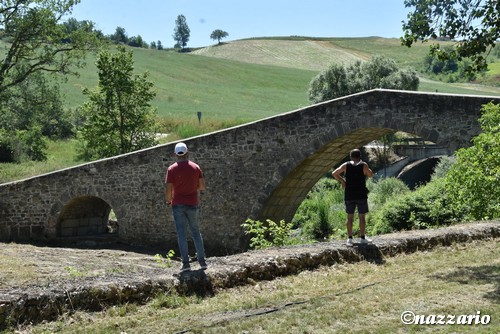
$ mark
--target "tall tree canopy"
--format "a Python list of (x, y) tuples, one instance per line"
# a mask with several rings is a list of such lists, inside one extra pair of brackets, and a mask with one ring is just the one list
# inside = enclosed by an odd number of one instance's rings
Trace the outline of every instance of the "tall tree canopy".
[(309, 100), (313, 103), (317, 103), (331, 99), (367, 90), (378, 88), (413, 90), (417, 90), (419, 83), (418, 76), (414, 70), (400, 70), (397, 66), (394, 60), (381, 56), (374, 56), (371, 60), (364, 62), (358, 61), (352, 65), (346, 66), (335, 64), (328, 69), (317, 75), (311, 82), (309, 88)]
[(84, 94), (90, 98), (82, 107), (86, 120), (81, 132), (84, 144), (83, 157), (88, 159), (93, 158), (101, 158), (125, 153), (152, 146), (156, 143), (156, 132), (155, 121), (156, 109), (149, 104), (154, 97), (153, 83), (149, 81), (147, 72), (141, 75), (133, 75), (133, 51), (126, 51), (124, 47), (119, 47), (118, 52), (114, 53), (104, 50), (99, 53), (96, 65), (98, 69), (99, 81), (98, 86), (92, 90), (85, 90)]
[(178, 16), (175, 22), (175, 27), (174, 31), (173, 38), (177, 43), (178, 47), (185, 48), (189, 40), (190, 36), (190, 30), (187, 23), (186, 19), (184, 15), (178, 15)]
[(413, 8), (412, 12), (408, 14), (408, 21), (403, 22), (404, 37), (401, 38), (402, 44), (411, 47), (415, 42), (443, 38), (457, 40), (455, 48), (451, 50), (442, 49), (438, 43), (431, 45), (430, 53), (438, 56), (440, 60), (470, 58), (472, 63), (468, 71), (481, 71), (487, 68), (486, 57), (500, 38), (500, 2), (496, 0), (404, 0), (405, 6)]
[(32, 74), (38, 72), (45, 72), (66, 74), (75, 72), (73, 66), (83, 66), (85, 51), (95, 48), (99, 43), (92, 22), (85, 21), (76, 29), (70, 29), (61, 23), (62, 18), (70, 14), (73, 7), (81, 1), (77, 0), (0, 0), (0, 27), (4, 28), (5, 52), (0, 52), (0, 94), (24, 81)]

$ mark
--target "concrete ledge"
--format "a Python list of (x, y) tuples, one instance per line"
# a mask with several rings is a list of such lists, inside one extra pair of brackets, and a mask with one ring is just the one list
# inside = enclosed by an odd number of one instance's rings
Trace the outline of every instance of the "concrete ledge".
[(67, 312), (78, 310), (97, 311), (109, 306), (130, 302), (144, 303), (159, 293), (197, 294), (203, 296), (212, 295), (218, 290), (246, 284), (260, 280), (271, 280), (277, 277), (296, 274), (305, 270), (313, 270), (321, 266), (329, 266), (339, 263), (351, 263), (366, 261), (383, 264), (384, 258), (394, 256), (398, 254), (429, 250), (439, 246), (447, 246), (457, 243), (466, 243), (475, 240), (493, 240), (500, 237), (500, 221), (485, 222), (457, 225), (438, 229), (401, 232), (374, 237), (374, 244), (365, 246), (359, 245), (352, 247), (345, 246), (343, 241), (328, 242), (309, 245), (251, 251), (235, 255), (208, 259), (209, 269), (206, 271), (196, 270), (179, 275), (176, 269), (159, 270), (157, 275), (148, 278), (131, 276), (125, 277), (105, 277), (85, 282), (79, 282), (77, 286), (70, 288), (55, 284), (50, 286), (25, 288), (11, 291), (7, 294), (0, 294), (0, 329), (6, 328), (8, 324), (39, 323), (44, 320), (50, 321)]

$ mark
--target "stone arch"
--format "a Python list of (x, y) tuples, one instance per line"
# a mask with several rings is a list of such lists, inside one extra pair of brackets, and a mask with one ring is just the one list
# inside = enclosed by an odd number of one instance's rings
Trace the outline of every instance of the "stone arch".
[(86, 195), (73, 198), (64, 205), (57, 216), (56, 233), (56, 237), (74, 237), (81, 238), (114, 234), (118, 233), (117, 225), (110, 228), (110, 223), (109, 219), (112, 208), (105, 200), (95, 196)]
[(283, 219), (286, 221), (291, 221), (297, 209), (312, 188), (318, 181), (322, 177), (335, 165), (343, 160), (353, 148), (359, 148), (366, 144), (387, 134), (395, 132), (393, 129), (368, 127), (355, 130), (334, 139), (326, 143), (299, 163), (294, 169), (285, 176), (273, 191), (264, 205), (259, 215), (260, 219), (270, 219), (276, 221)]

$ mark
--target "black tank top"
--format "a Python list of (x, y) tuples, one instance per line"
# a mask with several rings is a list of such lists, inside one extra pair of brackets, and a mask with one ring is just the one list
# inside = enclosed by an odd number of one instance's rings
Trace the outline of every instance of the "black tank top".
[(351, 200), (366, 199), (368, 196), (368, 191), (366, 187), (366, 178), (364, 174), (363, 170), (365, 163), (361, 162), (355, 166), (351, 160), (346, 165), (346, 171), (345, 175), (346, 181), (345, 196), (345, 200)]

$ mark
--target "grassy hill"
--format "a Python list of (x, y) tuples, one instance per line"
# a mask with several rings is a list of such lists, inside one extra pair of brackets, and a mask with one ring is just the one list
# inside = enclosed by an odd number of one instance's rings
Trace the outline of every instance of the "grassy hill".
[[(160, 116), (178, 118), (194, 118), (197, 111), (202, 111), (205, 119), (222, 119), (235, 118), (244, 121), (253, 120), (296, 109), (308, 105), (307, 90), (312, 78), (333, 63), (338, 62), (345, 64), (361, 59), (365, 60), (376, 54), (381, 54), (393, 59), (402, 67), (410, 66), (416, 68), (428, 52), (428, 44), (418, 44), (411, 48), (401, 46), (399, 40), (374, 37), (366, 38), (315, 38), (297, 37), (293, 38), (260, 38), (235, 41), (216, 46), (211, 46), (188, 53), (133, 48), (136, 73), (149, 71), (158, 93), (154, 102)], [(73, 108), (79, 106), (85, 99), (81, 92), (82, 87), (95, 87), (97, 83), (97, 75), (93, 57), (89, 57), (88, 65), (79, 78), (69, 78), (69, 82), (61, 87), (67, 98), (67, 106)], [(467, 94), (500, 95), (500, 88), (487, 86), (467, 84), (451, 84), (427, 80), (422, 80), (420, 90)]]
[[(133, 48), (136, 74), (148, 71), (157, 91), (157, 96), (153, 104), (158, 107), (158, 113), (161, 117), (186, 118), (196, 117), (197, 111), (202, 111), (205, 118), (222, 120), (233, 118), (249, 121), (292, 110), (307, 105), (307, 88), (312, 77), (316, 74), (314, 71), (261, 65), (201, 56), (194, 54)], [(88, 65), (78, 78), (72, 77), (61, 88), (67, 99), (67, 106), (75, 108), (86, 100), (81, 91), (83, 87), (96, 87), (98, 80), (94, 60), (90, 59)]]

